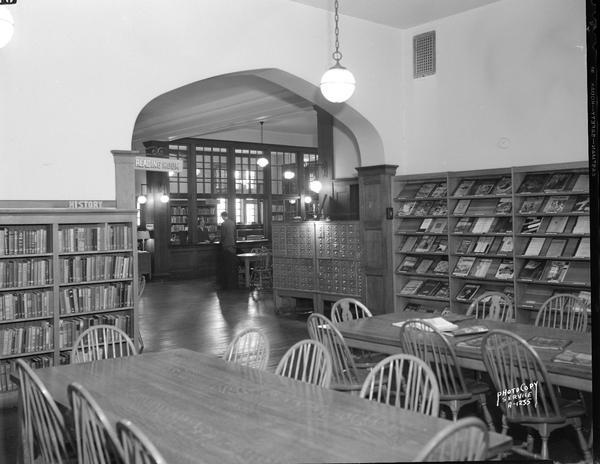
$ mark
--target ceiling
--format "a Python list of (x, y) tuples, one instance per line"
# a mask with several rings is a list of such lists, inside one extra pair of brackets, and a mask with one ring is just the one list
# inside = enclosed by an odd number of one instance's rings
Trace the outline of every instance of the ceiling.
[[(139, 115), (134, 129), (133, 148), (141, 148), (141, 142), (149, 140), (173, 140), (186, 137), (213, 138), (228, 138), (228, 134), (240, 140), (257, 141), (256, 134), (260, 133), (259, 121), (265, 121), (264, 128), (265, 133), (316, 138), (316, 115), (311, 103), (283, 88), (260, 79), (247, 76), (231, 76), (204, 80), (190, 84), (157, 97), (145, 107)], [(401, 29), (411, 27), (492, 3), (500, 0), (341, 0), (339, 9), (342, 14)], [(333, 10), (333, 0), (289, 0), (309, 6), (329, 10)], [(244, 134), (252, 134), (250, 139), (237, 137)]]

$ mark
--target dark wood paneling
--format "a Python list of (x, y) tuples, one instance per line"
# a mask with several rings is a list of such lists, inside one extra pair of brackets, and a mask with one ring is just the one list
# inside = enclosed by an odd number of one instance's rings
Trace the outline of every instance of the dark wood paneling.
[(366, 279), (366, 298), (369, 308), (373, 314), (382, 314), (388, 312), (390, 312), (386, 302), (386, 294), (385, 279), (380, 275), (367, 274), (365, 275)]

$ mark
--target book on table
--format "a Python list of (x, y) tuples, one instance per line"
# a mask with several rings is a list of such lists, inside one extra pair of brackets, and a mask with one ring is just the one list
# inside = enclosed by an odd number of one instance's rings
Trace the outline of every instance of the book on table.
[(530, 239), (524, 254), (524, 255), (531, 256), (538, 256), (545, 242), (545, 238), (541, 237), (533, 237)]
[[(436, 329), (443, 332), (456, 330), (458, 327), (457, 325), (448, 321), (442, 317), (434, 317), (430, 318), (423, 318), (418, 320), (424, 321), (432, 326)], [(408, 321), (398, 321), (391, 324), (397, 327), (401, 327)]]
[(588, 353), (583, 353), (577, 352), (567, 349), (565, 349), (560, 353), (553, 358), (553, 362), (565, 363), (584, 366), (591, 366), (592, 360), (592, 355)]
[(415, 195), (415, 198), (427, 198), (433, 191), (437, 185), (437, 183), (431, 183), (427, 182), (427, 183), (422, 184), (418, 190)]
[(457, 262), (453, 271), (453, 274), (457, 276), (467, 276), (469, 273), (475, 261), (475, 257), (465, 256), (461, 256)]
[(483, 341), (483, 336), (479, 336), (467, 339), (458, 341), (455, 346), (458, 348), (462, 348), (467, 349), (479, 351), (481, 350), (481, 345)]
[(490, 330), (486, 326), (482, 325), (474, 325), (460, 328), (454, 331), (453, 330), (453, 335), (459, 337), (461, 336), (474, 335), (488, 332)]
[(467, 196), (473, 187), (475, 183), (475, 180), (466, 179), (461, 181), (455, 190), (453, 196), (458, 197), (463, 196)]
[(467, 302), (471, 301), (479, 290), (481, 285), (469, 284), (465, 284), (456, 297), (456, 300)]
[(498, 181), (492, 193), (496, 195), (508, 194), (512, 193), (512, 180), (510, 176), (502, 176)]
[(551, 350), (562, 350), (572, 341), (568, 339), (555, 338), (551, 337), (539, 336), (534, 336), (528, 340), (529, 345), (534, 349)]

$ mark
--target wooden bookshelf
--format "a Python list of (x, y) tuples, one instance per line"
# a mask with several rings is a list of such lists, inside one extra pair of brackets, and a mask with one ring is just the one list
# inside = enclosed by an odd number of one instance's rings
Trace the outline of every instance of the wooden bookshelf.
[(16, 388), (9, 380), (16, 359), (23, 358), (35, 367), (44, 367), (69, 362), (68, 353), (76, 336), (91, 325), (104, 323), (117, 325), (135, 339), (137, 295), (137, 259), (135, 210), (102, 209), (85, 211), (61, 208), (0, 208), (0, 402)]
[[(463, 313), (474, 298), (486, 291), (499, 291), (510, 295), (514, 299), (518, 321), (531, 321), (544, 300), (557, 293), (572, 293), (588, 299), (590, 291), (590, 238), (588, 165), (584, 162), (394, 177), (394, 255), (396, 311), (407, 309), (442, 310), (447, 307), (456, 313)], [(432, 192), (445, 181), (447, 186), (446, 213), (442, 214), (444, 205)], [(448, 261), (446, 275), (431, 271), (442, 260)], [(435, 295), (441, 287), (444, 298)], [(444, 285), (447, 280), (448, 296)]]
[(394, 213), (394, 289), (396, 310), (404, 310), (441, 311), (449, 307), (448, 249), (448, 216), (447, 173), (421, 176), (396, 176), (393, 185)]

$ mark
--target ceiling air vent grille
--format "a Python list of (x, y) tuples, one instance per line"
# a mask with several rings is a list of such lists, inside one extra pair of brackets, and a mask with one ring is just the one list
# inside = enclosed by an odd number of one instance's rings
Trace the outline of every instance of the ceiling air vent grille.
[(435, 31), (432, 31), (420, 34), (413, 37), (414, 76), (415, 79), (435, 74), (436, 67), (435, 42)]

